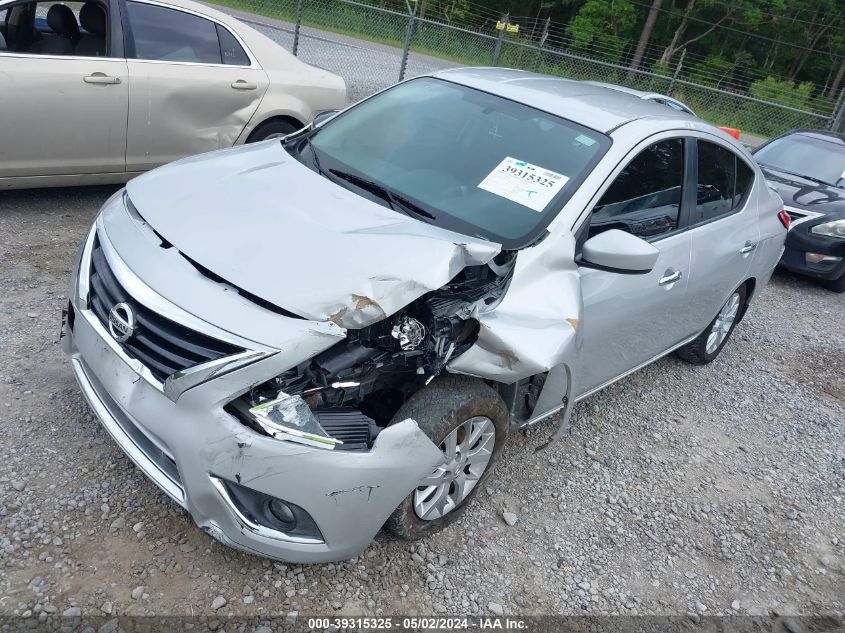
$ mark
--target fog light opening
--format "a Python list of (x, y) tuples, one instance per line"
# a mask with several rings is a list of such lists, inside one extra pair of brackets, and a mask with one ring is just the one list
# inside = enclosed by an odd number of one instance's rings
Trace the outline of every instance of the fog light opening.
[(274, 518), (278, 520), (282, 527), (283, 531), (289, 531), (295, 529), (297, 521), (293, 510), (284, 502), (278, 499), (271, 499), (268, 505), (268, 509)]

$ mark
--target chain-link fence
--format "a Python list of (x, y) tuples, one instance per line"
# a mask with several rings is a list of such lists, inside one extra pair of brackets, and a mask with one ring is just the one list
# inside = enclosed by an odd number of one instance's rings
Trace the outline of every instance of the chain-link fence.
[(825, 87), (781, 81), (757, 71), (718, 68), (684, 51), (668, 56), (667, 51), (647, 48), (637, 69), (631, 70), (630, 48), (599, 41), (585, 46), (572, 40), (563, 27), (525, 19), (522, 25), (507, 15), (467, 18), (441, 10), (437, 20), (423, 14), (415, 0), (214, 0), (239, 17), (252, 23), (308, 63), (339, 73), (347, 82), (352, 100), (361, 98), (402, 79), (452, 66), (506, 66), (574, 79), (600, 81), (668, 95), (686, 104), (701, 117), (716, 124), (739, 128), (752, 143), (796, 127), (830, 128), (842, 119), (844, 89), (836, 101), (825, 95)]

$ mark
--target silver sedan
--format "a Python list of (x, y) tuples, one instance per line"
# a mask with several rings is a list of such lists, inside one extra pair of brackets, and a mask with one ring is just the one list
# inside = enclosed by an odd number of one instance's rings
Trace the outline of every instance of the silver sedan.
[(185, 156), (289, 133), (310, 122), (317, 113), (346, 105), (346, 88), (342, 78), (302, 63), (277, 44), (240, 21), (204, 5), (186, 0), (87, 0), (83, 2), (57, 2), (53, 0), (0, 0), (0, 72), (5, 86), (0, 91), (0, 189), (123, 182), (144, 171)]
[(84, 243), (64, 323), (64, 345), (80, 387), (103, 424), (128, 455), (210, 535), (229, 545), (275, 558), (304, 562), (337, 560), (357, 555), (383, 525), (403, 538), (420, 538), (454, 521), (490, 475), (510, 432), (559, 414), (549, 441), (564, 435), (574, 403), (671, 351), (692, 364), (710, 363), (719, 355), (753, 300), (763, 291), (783, 249), (789, 218), (748, 152), (728, 136), (692, 116), (603, 87), (505, 69), (458, 69), (406, 81), (283, 139), (177, 162), (139, 177), (107, 201)]

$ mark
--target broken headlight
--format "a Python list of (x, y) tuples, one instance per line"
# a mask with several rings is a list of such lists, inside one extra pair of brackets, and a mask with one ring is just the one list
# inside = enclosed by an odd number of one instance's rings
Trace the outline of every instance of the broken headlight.
[(336, 445), (344, 443), (337, 439), (330, 437), (321, 425), (308, 405), (300, 395), (290, 395), (280, 392), (277, 398), (257, 405), (250, 408), (249, 412), (260, 427), (272, 437), (279, 439), (285, 439), (323, 448), (334, 449)]

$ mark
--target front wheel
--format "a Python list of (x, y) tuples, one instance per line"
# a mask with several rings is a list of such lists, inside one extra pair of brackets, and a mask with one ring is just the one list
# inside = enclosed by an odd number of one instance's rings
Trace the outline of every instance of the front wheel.
[(509, 427), (509, 415), (506, 405), (496, 391), (480, 380), (462, 376), (444, 376), (416, 393), (403, 405), (394, 417), (394, 422), (410, 418), (415, 420), (423, 432), (443, 451), (445, 460), (407, 496), (386, 522), (387, 529), (398, 536), (410, 540), (416, 540), (441, 529), (457, 519), (464, 511), (468, 502), (491, 474), (508, 437)]
[(712, 362), (719, 354), (731, 335), (746, 301), (747, 293), (745, 285), (740, 285), (729, 297), (723, 305), (714, 319), (702, 333), (694, 340), (676, 351), (677, 356), (683, 360), (692, 364), (703, 365)]

